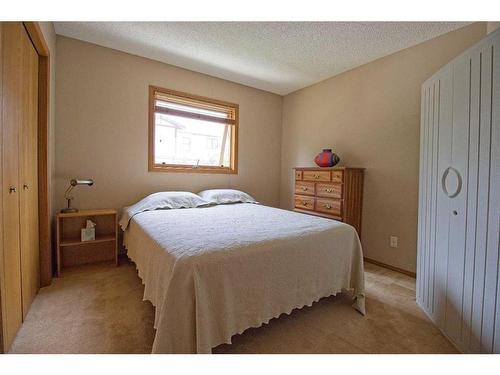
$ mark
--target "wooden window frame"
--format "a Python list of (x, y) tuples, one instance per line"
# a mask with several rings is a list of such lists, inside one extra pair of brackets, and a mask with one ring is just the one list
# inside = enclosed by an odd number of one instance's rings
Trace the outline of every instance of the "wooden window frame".
[[(237, 104), (210, 98), (172, 90), (155, 86), (149, 86), (149, 104), (148, 109), (149, 113), (148, 130), (148, 170), (151, 172), (173, 172), (196, 173), (233, 174), (238, 174), (238, 138), (239, 116), (239, 105)], [(230, 167), (212, 166), (197, 166), (173, 164), (155, 164), (155, 98), (157, 93), (169, 95), (184, 99), (203, 103), (214, 106), (220, 106), (228, 108), (232, 111), (231, 126)]]

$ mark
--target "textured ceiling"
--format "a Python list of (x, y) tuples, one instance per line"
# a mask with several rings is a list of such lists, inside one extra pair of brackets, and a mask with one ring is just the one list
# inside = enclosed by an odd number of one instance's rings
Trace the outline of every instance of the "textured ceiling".
[(207, 74), (268, 91), (284, 95), (350, 69), (469, 24), (464, 22), (55, 22), (56, 33)]

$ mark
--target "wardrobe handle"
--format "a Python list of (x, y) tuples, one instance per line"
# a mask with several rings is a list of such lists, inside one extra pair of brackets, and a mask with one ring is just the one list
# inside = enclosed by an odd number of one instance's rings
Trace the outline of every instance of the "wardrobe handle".
[(23, 187), (24, 190), (28, 190), (29, 188), (30, 187), (26, 184), (24, 184)]
[(15, 193), (17, 191), (16, 187), (10, 187), (9, 189), (9, 193)]
[[(441, 181), (442, 189), (445, 194), (450, 198), (454, 198), (455, 197), (460, 193), (462, 186), (462, 179), (460, 174), (457, 169), (456, 169), (452, 167), (448, 167), (444, 172)], [(452, 172), (456, 175), (457, 181), (457, 186), (455, 191), (451, 193), (447, 189), (446, 184), (446, 180), (450, 172)]]

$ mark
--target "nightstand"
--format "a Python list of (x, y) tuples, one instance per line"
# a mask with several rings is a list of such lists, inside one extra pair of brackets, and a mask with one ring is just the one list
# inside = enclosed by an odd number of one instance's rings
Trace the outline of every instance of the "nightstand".
[[(118, 264), (118, 248), (117, 243), (118, 237), (117, 214), (117, 210), (113, 209), (101, 209), (99, 210), (83, 210), (73, 213), (61, 213), (57, 214), (57, 276), (60, 276), (62, 271), (66, 267), (70, 267), (85, 264), (103, 262), (111, 262), (117, 266)], [(95, 240), (87, 241), (81, 241), (81, 229), (85, 227), (87, 219), (96, 223), (95, 230)]]

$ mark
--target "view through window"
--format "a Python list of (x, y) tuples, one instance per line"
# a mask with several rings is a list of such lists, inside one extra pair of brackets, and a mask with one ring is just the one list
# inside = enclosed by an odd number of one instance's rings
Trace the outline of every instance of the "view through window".
[(151, 108), (150, 119), (150, 135), (154, 138), (149, 142), (153, 149), (150, 153), (150, 165), (155, 170), (198, 171), (220, 173), (236, 173), (237, 117), (238, 106), (234, 104), (172, 91), (164, 89), (151, 88), (150, 95)]

